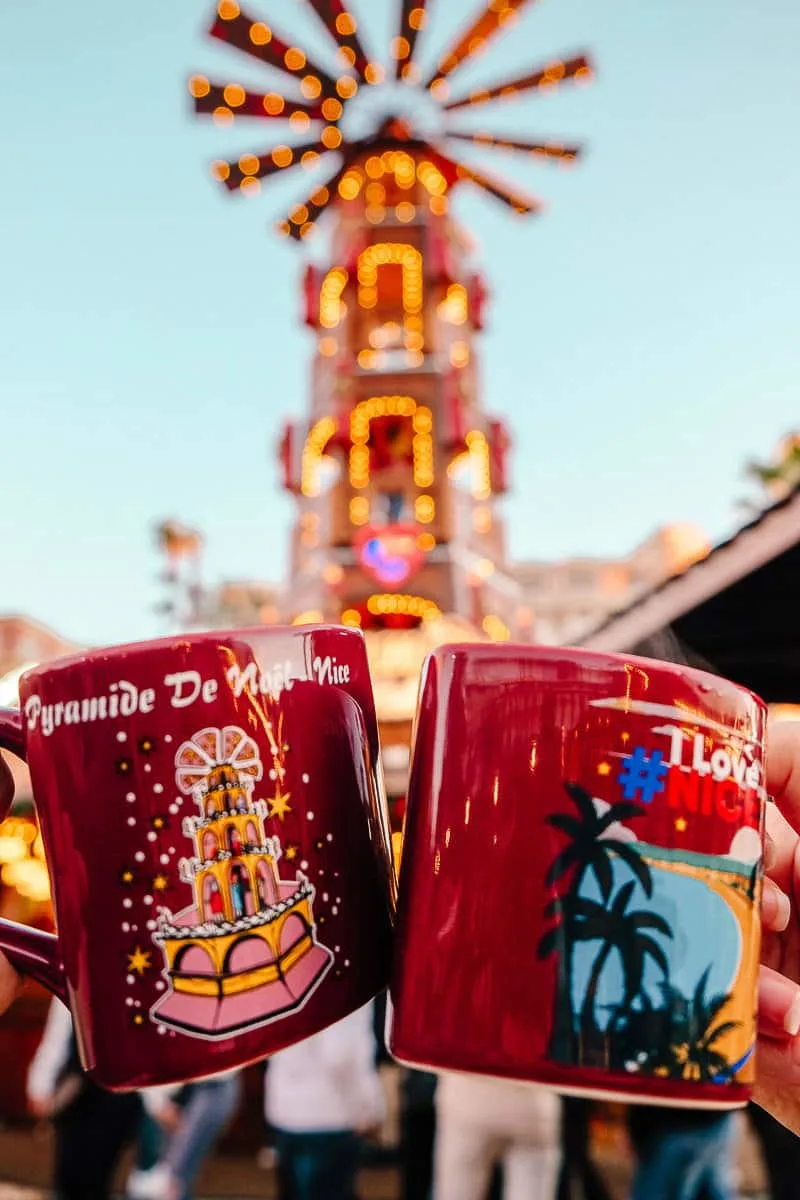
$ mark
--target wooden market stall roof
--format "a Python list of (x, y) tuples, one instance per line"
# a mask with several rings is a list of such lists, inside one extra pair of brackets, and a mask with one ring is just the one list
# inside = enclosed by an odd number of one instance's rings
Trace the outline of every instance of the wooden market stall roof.
[(772, 703), (797, 703), (800, 699), (800, 490), (799, 486), (681, 573), (672, 576), (620, 612), (613, 614), (581, 639), (581, 646), (592, 650), (640, 652), (644, 642), (671, 630), (691, 661), (694, 655), (706, 660), (713, 669), (754, 690)]

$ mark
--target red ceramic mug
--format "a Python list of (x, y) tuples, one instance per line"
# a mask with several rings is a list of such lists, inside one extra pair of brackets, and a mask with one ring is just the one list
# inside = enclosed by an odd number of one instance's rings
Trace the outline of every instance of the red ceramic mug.
[(419, 1067), (466, 1071), (546, 1084), (566, 1093), (655, 1103), (727, 1108), (746, 1103), (753, 1085), (761, 866), (765, 706), (748, 691), (705, 673), (635, 658), (536, 646), (443, 646), (426, 663), (418, 710), (400, 875), (388, 1046), (398, 1060)]
[(195, 635), (90, 652), (27, 672), (20, 684), (20, 711), (0, 711), (0, 745), (28, 760), (52, 881), (57, 937), (0, 920), (0, 947), (20, 971), (37, 978), (71, 1008), (84, 1066), (101, 1086), (122, 1090), (200, 1077), (244, 1065), (309, 1036), (366, 1003), (387, 985), (394, 894), (389, 835), (379, 775), (377, 726), (362, 634), (326, 626)]

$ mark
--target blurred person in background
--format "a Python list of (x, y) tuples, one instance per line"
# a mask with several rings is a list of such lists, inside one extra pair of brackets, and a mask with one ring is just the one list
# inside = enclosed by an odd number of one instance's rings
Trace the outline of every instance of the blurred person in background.
[(736, 1187), (735, 1172), (735, 1113), (728, 1112), (632, 1105), (629, 1112), (629, 1129), (638, 1164), (632, 1191), (632, 1200), (734, 1200)]
[(150, 1169), (138, 1169), (130, 1174), (127, 1186), (127, 1200), (192, 1200), (192, 1189), (203, 1164), (234, 1117), (241, 1100), (242, 1093), (240, 1071), (230, 1071), (184, 1086), (176, 1085), (148, 1089), (141, 1095), (147, 1114), (162, 1131), (163, 1145), (159, 1159)]
[(474, 1075), (440, 1074), (436, 1091), (436, 1132), (434, 1166), (434, 1200), (486, 1200), (495, 1166), (502, 1163), (504, 1200), (555, 1200), (561, 1162), (561, 1100), (554, 1092), (532, 1085)]
[(557, 1194), (558, 1200), (571, 1200), (577, 1196), (582, 1200), (610, 1200), (609, 1192), (591, 1154), (591, 1122), (593, 1107), (592, 1101), (575, 1097), (562, 1097), (562, 1161)]
[(363, 1138), (376, 1135), (386, 1115), (385, 1097), (375, 1060), (377, 1047), (370, 1003), (317, 1034), (272, 1056), (265, 1077), (265, 1117), (275, 1134), (280, 1200), (353, 1200)]
[(750, 1104), (748, 1114), (760, 1143), (769, 1184), (768, 1193), (771, 1200), (795, 1200), (800, 1192), (800, 1139), (763, 1109), (755, 1104)]
[(400, 1149), (401, 1193), (402, 1200), (430, 1200), (432, 1194), (435, 1135), (435, 1095), (437, 1080), (436, 1074), (405, 1068), (400, 1082)]
[(149, 1192), (156, 1174), (154, 1169), (159, 1166), (165, 1143), (165, 1134), (163, 1128), (152, 1114), (148, 1102), (148, 1093), (144, 1091), (140, 1093), (142, 1101), (142, 1113), (138, 1131), (133, 1165), (126, 1184), (126, 1200), (149, 1200)]
[(70, 1014), (58, 999), (51, 1002), (43, 1036), (29, 1069), (27, 1088), (30, 1111), (38, 1118), (52, 1121), (55, 1135), (54, 1188), (56, 1200), (109, 1200), (114, 1174), (124, 1151), (136, 1138), (141, 1118), (141, 1101), (136, 1093), (116, 1094), (103, 1090), (84, 1074), (80, 1062)]

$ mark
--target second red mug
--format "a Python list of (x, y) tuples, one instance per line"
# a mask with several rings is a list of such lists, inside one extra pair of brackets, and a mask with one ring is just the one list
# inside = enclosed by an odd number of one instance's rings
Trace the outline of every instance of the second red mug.
[(728, 1108), (746, 1103), (754, 1077), (762, 829), (764, 705), (746, 690), (709, 674), (641, 659), (537, 646), (443, 646), (427, 660), (418, 712), (401, 865), (388, 1046), (398, 1060), (423, 1068), (464, 1071), (550, 1085), (563, 1092), (689, 1106)]

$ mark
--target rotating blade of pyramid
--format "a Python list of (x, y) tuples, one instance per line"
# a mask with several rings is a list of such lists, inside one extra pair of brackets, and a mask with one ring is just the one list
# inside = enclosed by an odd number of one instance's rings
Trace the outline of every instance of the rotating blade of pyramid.
[(539, 213), (544, 207), (540, 200), (513, 189), (511, 185), (463, 162), (450, 158), (440, 150), (435, 149), (434, 162), (447, 178), (472, 182), (519, 214)]
[(356, 19), (341, 0), (306, 0), (331, 38), (337, 45), (348, 65), (354, 68), (360, 81), (364, 81), (369, 61), (357, 32), (357, 23)]
[(409, 75), (412, 67), (419, 32), (424, 28), (427, 22), (426, 0), (402, 0), (398, 35), (393, 45), (393, 54), (395, 61), (395, 78), (398, 80)]
[(454, 45), (442, 56), (437, 67), (425, 82), (425, 87), (431, 87), (457, 70), (463, 62), (486, 49), (490, 42), (503, 27), (511, 23), (518, 16), (518, 10), (537, 0), (509, 0), (501, 5), (495, 0), (489, 0), (488, 6), (469, 26)]
[(286, 99), (274, 92), (263, 93), (251, 92), (236, 83), (220, 84), (195, 77), (190, 82), (196, 115), (202, 115), (269, 120), (289, 120), (306, 118), (310, 121), (325, 119), (321, 103), (308, 103)]
[(295, 208), (286, 220), (279, 225), (279, 230), (296, 240), (300, 240), (308, 234), (327, 207), (335, 197), (339, 183), (360, 151), (360, 147), (356, 144), (345, 149), (342, 165), (320, 184), (304, 203)]
[(328, 153), (329, 149), (323, 141), (320, 140), (292, 146), (282, 144), (260, 155), (252, 154), (244, 154), (235, 162), (218, 162), (214, 168), (216, 176), (231, 192), (240, 189), (246, 192), (250, 186), (246, 180), (256, 181), (267, 178), (281, 171), (303, 166), (307, 169), (316, 164), (322, 156)]
[(593, 72), (590, 60), (584, 54), (565, 61), (555, 61), (528, 75), (510, 79), (491, 86), (475, 90), (465, 96), (453, 99), (444, 106), (446, 111), (453, 111), (467, 107), (475, 107), (497, 99), (510, 100), (522, 93), (535, 90), (546, 91), (569, 81), (583, 82), (591, 78)]
[(572, 162), (582, 154), (582, 147), (578, 145), (566, 145), (554, 143), (545, 143), (510, 137), (497, 136), (487, 133), (450, 132), (447, 136), (449, 140), (460, 140), (474, 145), (480, 148), (488, 148), (526, 153), (533, 157), (565, 162)]
[(221, 4), (219, 12), (236, 14), (229, 17), (218, 15), (209, 32), (211, 36), (237, 49), (244, 54), (265, 64), (296, 80), (317, 79), (324, 95), (336, 96), (336, 80), (313, 60), (298, 46), (289, 45), (277, 36), (269, 25), (262, 21), (255, 20), (235, 5), (230, 10)]

